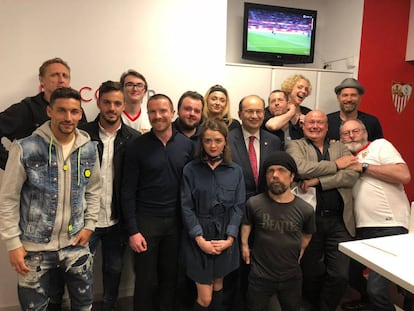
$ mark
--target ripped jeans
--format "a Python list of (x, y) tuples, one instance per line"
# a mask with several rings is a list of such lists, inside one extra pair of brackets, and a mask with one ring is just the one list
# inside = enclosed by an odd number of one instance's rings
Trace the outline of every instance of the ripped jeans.
[(64, 278), (70, 297), (72, 311), (84, 311), (92, 309), (93, 295), (93, 283), (92, 256), (88, 246), (69, 246), (57, 251), (29, 252), (25, 258), (25, 263), (32, 270), (25, 276), (19, 275), (18, 286), (18, 292), (19, 300), (22, 310), (29, 311), (41, 311), (46, 310), (49, 302), (49, 288), (52, 280), (58, 277), (56, 273), (63, 273)]

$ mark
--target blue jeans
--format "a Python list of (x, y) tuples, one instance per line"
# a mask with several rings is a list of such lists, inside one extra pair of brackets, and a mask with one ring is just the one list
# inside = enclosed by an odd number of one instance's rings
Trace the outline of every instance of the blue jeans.
[(29, 252), (25, 258), (25, 263), (32, 270), (25, 276), (19, 275), (18, 284), (18, 292), (19, 300), (22, 310), (42, 311), (47, 309), (49, 301), (49, 290), (51, 285), (51, 281), (56, 277), (56, 274), (63, 272), (65, 282), (67, 286), (71, 302), (71, 309), (77, 311), (92, 310), (93, 295), (92, 260), (92, 256), (88, 247), (80, 246), (70, 246), (57, 251)]
[[(394, 305), (390, 296), (389, 289), (391, 282), (387, 279), (374, 271), (370, 270), (367, 283), (367, 290), (369, 298), (374, 310), (379, 311), (394, 311), (395, 309)], [(403, 227), (365, 227), (363, 228), (358, 228), (356, 233), (358, 239), (363, 239), (381, 237), (408, 233), (407, 229)]]
[(103, 310), (112, 310), (118, 298), (119, 286), (121, 278), (121, 274), (123, 267), (123, 261), (126, 242), (126, 237), (118, 224), (104, 228), (96, 228), (89, 241), (89, 245), (91, 252), (95, 255), (100, 240), (102, 243), (102, 265), (103, 287), (104, 292), (103, 295)]

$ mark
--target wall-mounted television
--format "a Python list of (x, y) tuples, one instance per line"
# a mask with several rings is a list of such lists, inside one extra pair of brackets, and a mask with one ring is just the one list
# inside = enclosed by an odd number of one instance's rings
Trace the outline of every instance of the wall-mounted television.
[(275, 65), (306, 63), (312, 63), (314, 58), (314, 53), (316, 29), (316, 23), (317, 11), (312, 10), (284, 7), (244, 2), (243, 40), (242, 58), (260, 62), (268, 63)]

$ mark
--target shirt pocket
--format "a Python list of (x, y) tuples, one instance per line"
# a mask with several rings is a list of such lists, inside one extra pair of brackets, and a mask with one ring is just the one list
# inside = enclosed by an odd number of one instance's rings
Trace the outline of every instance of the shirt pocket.
[(47, 161), (39, 159), (40, 160), (34, 159), (28, 159), (26, 162), (26, 169), (27, 179), (29, 183), (40, 189), (44, 188), (46, 183), (46, 179), (48, 175), (48, 165)]
[(225, 185), (222, 185), (218, 184), (218, 198), (219, 202), (223, 203), (226, 207), (231, 206), (234, 204), (236, 191), (236, 185), (229, 184)]

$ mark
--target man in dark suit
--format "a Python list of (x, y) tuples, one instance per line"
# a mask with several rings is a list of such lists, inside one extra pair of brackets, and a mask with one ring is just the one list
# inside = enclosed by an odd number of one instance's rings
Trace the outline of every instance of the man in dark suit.
[[(262, 191), (264, 186), (261, 182), (262, 170), (260, 169), (266, 157), (276, 150), (281, 150), (281, 143), (279, 138), (260, 128), (264, 119), (264, 112), (265, 104), (263, 99), (255, 95), (245, 96), (240, 102), (238, 114), (242, 124), (240, 128), (233, 129), (229, 134), (229, 140), (233, 161), (240, 165), (243, 169), (246, 186), (246, 200), (250, 197), (257, 194)], [(258, 183), (255, 182), (254, 175), (249, 155), (250, 136), (254, 136), (254, 144), (257, 161), (258, 178)]]
[[(281, 150), (281, 142), (278, 137), (261, 128), (264, 119), (265, 103), (263, 99), (255, 95), (250, 95), (245, 97), (240, 101), (238, 114), (241, 121), (241, 127), (231, 130), (228, 138), (232, 154), (232, 160), (241, 166), (243, 170), (246, 187), (246, 200), (250, 197), (264, 190), (265, 184), (265, 179), (261, 176), (266, 173), (261, 170), (264, 160), (273, 152), (277, 150)], [(224, 304), (229, 311), (235, 295), (236, 285), (235, 279), (240, 273), (241, 283), (241, 290), (242, 300), (237, 299), (237, 303), (243, 303), (247, 289), (247, 282), (248, 266), (243, 262), (241, 262), (240, 272), (234, 272), (226, 277), (224, 281)], [(251, 160), (252, 156), (256, 159), (256, 163), (252, 165)], [(234, 306), (234, 310), (240, 310), (240, 305)]]

